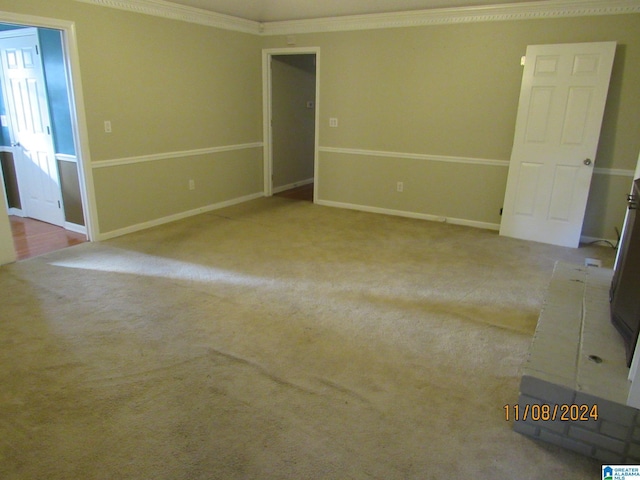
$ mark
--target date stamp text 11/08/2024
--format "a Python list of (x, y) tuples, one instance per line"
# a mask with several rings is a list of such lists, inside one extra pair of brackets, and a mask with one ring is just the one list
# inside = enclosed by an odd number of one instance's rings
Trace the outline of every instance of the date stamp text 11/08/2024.
[(598, 418), (598, 408), (597, 404), (590, 405), (584, 404), (557, 404), (553, 405), (547, 404), (516, 404), (510, 405), (508, 404), (503, 407), (505, 414), (505, 420), (524, 421), (528, 420), (533, 421), (596, 421)]

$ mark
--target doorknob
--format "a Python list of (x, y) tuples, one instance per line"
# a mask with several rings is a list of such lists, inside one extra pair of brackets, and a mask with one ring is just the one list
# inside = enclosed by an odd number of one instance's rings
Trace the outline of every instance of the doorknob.
[(588, 166), (591, 165), (592, 161), (590, 158), (588, 158), (584, 160), (583, 163)]
[(11, 146), (14, 147), (18, 147), (22, 146), (20, 144), (20, 142), (14, 142), (16, 143), (11, 143)]

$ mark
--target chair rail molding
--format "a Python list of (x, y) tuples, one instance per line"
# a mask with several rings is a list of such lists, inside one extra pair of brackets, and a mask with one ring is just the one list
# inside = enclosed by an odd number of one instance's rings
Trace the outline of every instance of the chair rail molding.
[(221, 146), (184, 151), (170, 152), (122, 158), (96, 161), (91, 164), (93, 169), (110, 167), (170, 159), (175, 159), (187, 157), (211, 154), (248, 149), (263, 148), (263, 141), (243, 144)]

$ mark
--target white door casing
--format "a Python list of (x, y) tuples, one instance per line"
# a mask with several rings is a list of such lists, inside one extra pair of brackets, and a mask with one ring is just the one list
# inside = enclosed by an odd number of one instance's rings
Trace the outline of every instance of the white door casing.
[(273, 192), (273, 142), (272, 119), (272, 80), (271, 69), (272, 55), (290, 55), (311, 54), (315, 55), (316, 63), (315, 119), (314, 146), (314, 185), (313, 202), (317, 202), (319, 186), (318, 164), (319, 148), (319, 115), (320, 93), (320, 47), (293, 47), (292, 48), (264, 49), (262, 53), (263, 65), (262, 71), (263, 97), (263, 131), (264, 145), (263, 160), (264, 170), (263, 174), (264, 180), (264, 196), (271, 196)]
[(508, 175), (500, 234), (517, 238), (577, 248), (579, 243), (599, 138), (616, 46), (615, 42), (588, 43), (528, 46), (519, 103), (513, 147)]
[[(2, 11), (0, 15), (0, 22), (28, 27), (33, 26), (60, 30), (62, 34), (62, 43), (64, 54), (64, 65), (67, 76), (72, 128), (77, 159), (81, 195), (88, 239), (92, 241), (100, 239), (100, 230), (97, 215), (97, 210), (95, 190), (91, 168), (91, 155), (89, 149), (88, 130), (85, 111), (81, 75), (79, 64), (78, 42), (75, 23), (70, 21), (25, 14)], [(3, 229), (0, 221), (0, 264), (9, 263), (15, 259), (15, 253), (10, 229)], [(5, 217), (6, 225), (9, 225), (8, 217)]]
[(25, 214), (30, 217), (61, 226), (65, 223), (57, 164), (55, 156), (45, 83), (37, 32), (36, 28), (27, 28), (4, 33), (0, 45), (3, 73), (3, 85), (10, 121), (11, 132), (17, 171), (20, 178), (22, 207)]

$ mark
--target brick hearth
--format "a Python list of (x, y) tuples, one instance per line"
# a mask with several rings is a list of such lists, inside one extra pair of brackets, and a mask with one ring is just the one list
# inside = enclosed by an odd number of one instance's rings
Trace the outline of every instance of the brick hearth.
[[(640, 464), (640, 414), (638, 409), (626, 405), (630, 385), (623, 341), (610, 321), (609, 310), (609, 288), (613, 274), (613, 270), (558, 263), (554, 271), (528, 356), (523, 368), (518, 407), (519, 418), (514, 420), (513, 427), (515, 431), (541, 441), (552, 443), (607, 463), (629, 463)], [(591, 417), (593, 404), (597, 405), (597, 420)], [(587, 405), (590, 410), (580, 410), (572, 405)], [(555, 405), (559, 405), (555, 420), (548, 418), (553, 416)], [(550, 405), (543, 409), (531, 405)], [(512, 408), (510, 414), (513, 418), (517, 410)], [(568, 420), (560, 419), (562, 412)], [(523, 418), (526, 410), (528, 419)]]

